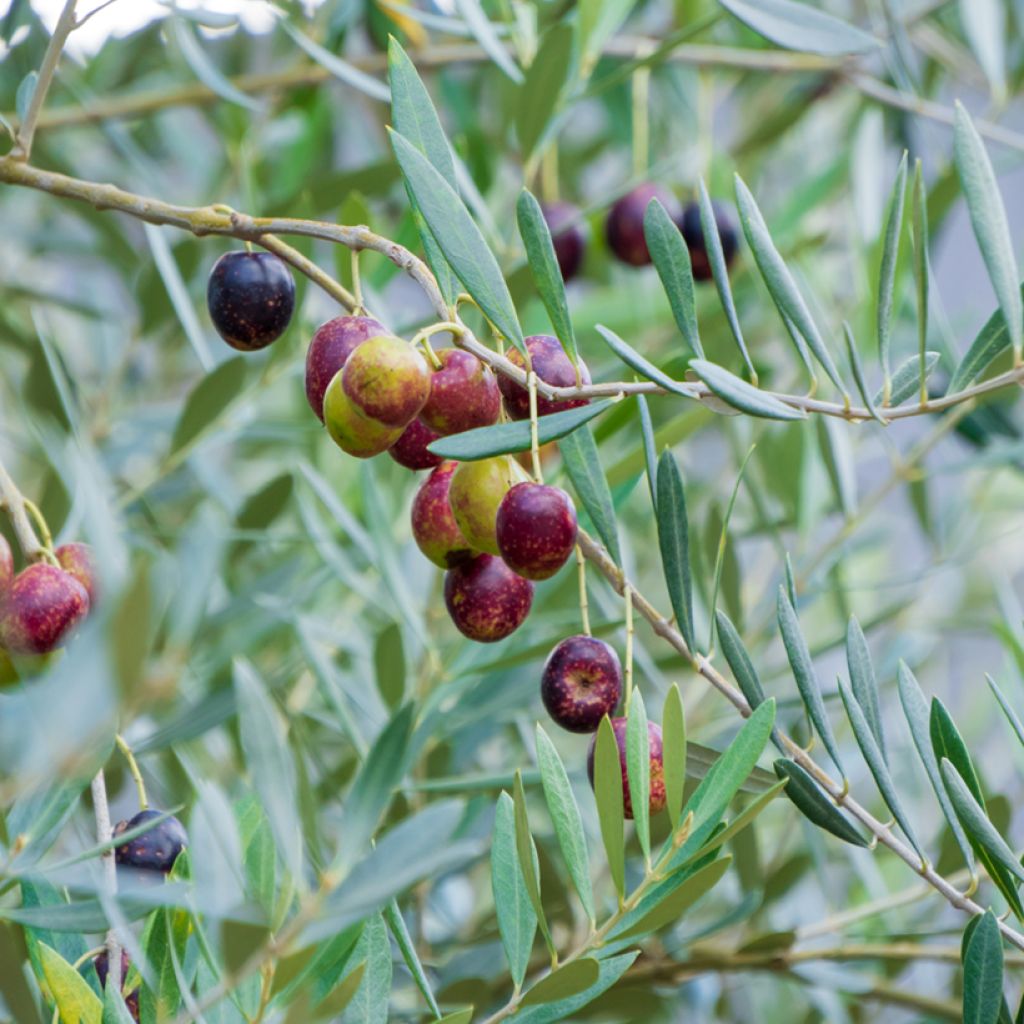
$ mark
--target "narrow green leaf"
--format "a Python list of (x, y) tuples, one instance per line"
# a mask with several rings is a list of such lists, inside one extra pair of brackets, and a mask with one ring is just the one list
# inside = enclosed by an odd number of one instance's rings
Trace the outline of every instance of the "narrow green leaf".
[(1008, 220), (995, 173), (983, 143), (969, 115), (958, 100), (955, 105), (954, 136), (954, 153), (957, 172), (962, 185), (975, 234), (1006, 321), (1009, 327), (1009, 339), (1015, 355), (1015, 362), (1020, 363), (1024, 346), (1024, 306), (1019, 285), (1020, 279)]
[(679, 922), (687, 910), (719, 882), (733, 861), (730, 854), (714, 860), (693, 872), (665, 898), (649, 910), (635, 923), (622, 932), (616, 930), (612, 932), (616, 939), (635, 938), (661, 929)]
[(556, 334), (572, 363), (577, 366), (579, 358), (576, 339), (567, 303), (564, 281), (559, 268), (551, 234), (539, 203), (529, 191), (524, 189), (520, 194), (517, 204), (517, 223), (524, 245), (532, 276)]
[(988, 909), (977, 922), (963, 955), (964, 978), (963, 983), (963, 1024), (998, 1024), (1002, 1004), (1004, 960), (1001, 936), (997, 920), (992, 911)]
[(438, 1020), (437, 1024), (471, 1024), (474, 1010), (472, 1006), (467, 1009), (456, 1011), (446, 1015)]
[[(718, 599), (728, 554), (733, 554), (732, 565), (734, 576), (738, 576), (739, 570), (734, 555), (728, 547), (729, 537), (729, 526), (738, 494), (747, 466), (756, 446), (751, 444), (740, 465), (720, 527), (715, 558), (712, 593), (709, 607), (713, 609), (717, 607)], [(709, 630), (708, 651), (714, 650), (716, 627), (716, 616), (711, 616)], [(739, 606), (740, 600), (737, 594), (734, 604)], [(730, 596), (727, 589), (726, 598)]]
[(391, 130), (391, 142), (404, 178), (412, 193), (415, 203), (448, 262), (466, 289), (500, 333), (526, 356), (524, 338), (507, 284), (494, 256), (462, 201), (452, 187), (415, 145), (398, 132)]
[[(499, 455), (531, 450), (530, 420), (522, 420), (478, 428), (443, 437), (428, 446), (430, 451), (444, 458), (462, 461), (474, 461)], [(566, 437), (616, 404), (617, 399), (605, 399), (586, 405), (557, 412), (538, 418), (538, 441), (543, 444)]]
[(951, 761), (944, 757), (940, 760), (940, 769), (955, 810), (967, 834), (1020, 882), (1024, 880), (1024, 869), (1009, 846), (990, 821), (983, 806), (975, 797), (970, 787), (964, 780)]
[(788, 405), (766, 392), (762, 391), (720, 366), (705, 360), (693, 359), (689, 365), (716, 395), (728, 404), (741, 411), (757, 417), (781, 420), (803, 420), (807, 415), (801, 410)]
[(440, 1018), (441, 1013), (413, 941), (396, 900), (392, 899), (384, 912), (384, 918), (411, 974), (428, 1007), (435, 1017)]
[[(923, 387), (931, 373), (939, 362), (940, 353), (928, 350), (925, 354), (925, 366), (924, 383), (921, 378), (921, 359), (917, 356), (911, 356), (899, 365), (892, 376), (890, 402), (891, 406), (896, 406), (909, 399)], [(879, 405), (885, 396), (881, 388), (874, 395), (874, 404)]]
[(294, 761), (287, 745), (285, 727), (262, 682), (249, 662), (237, 659), (232, 666), (242, 744), (246, 763), (271, 825), (278, 849), (293, 878), (300, 877), (302, 869), (302, 848), (301, 827), (298, 814), (297, 780)]
[(679, 628), (692, 654), (696, 653), (693, 617), (691, 570), (689, 548), (689, 530), (683, 482), (678, 466), (670, 450), (665, 449), (658, 462), (656, 522), (662, 565), (672, 607)]
[(595, 1000), (614, 985), (623, 976), (639, 955), (639, 951), (635, 950), (616, 956), (608, 957), (599, 961), (599, 976), (597, 981), (585, 991), (557, 1002), (522, 1008), (515, 1015), (516, 1024), (552, 1024), (559, 1021), (569, 1020), (581, 1009)]
[(928, 704), (916, 678), (904, 662), (900, 661), (897, 676), (899, 696), (913, 741), (944, 816), (949, 825), (966, 864), (973, 874), (974, 860), (970, 846), (951, 803), (939, 769), (939, 765), (930, 737), (929, 714)]
[(765, 699), (765, 695), (762, 684), (746, 648), (737, 630), (725, 613), (719, 610), (715, 614), (722, 651), (738, 686), (752, 709), (756, 709)]
[(174, 429), (168, 454), (173, 455), (192, 443), (221, 416), (226, 406), (241, 394), (246, 375), (246, 362), (244, 356), (237, 356), (222, 363), (202, 379), (189, 394)]
[(359, 769), (345, 802), (345, 826), (338, 856), (339, 864), (350, 865), (364, 852), (366, 846), (373, 837), (391, 801), (393, 793), (405, 772), (406, 755), (413, 724), (413, 705), (409, 703), (402, 707), (391, 719), (376, 739)]
[(657, 477), (657, 461), (656, 446), (654, 430), (647, 401), (645, 395), (637, 395), (636, 399), (640, 417), (643, 448), (647, 480), (653, 507), (656, 511), (657, 503), (656, 483)]
[(544, 34), (517, 96), (515, 125), (523, 162), (528, 163), (533, 155), (549, 137), (567, 85), (574, 75), (574, 34), (572, 26), (564, 22), (556, 22)]
[(63, 1024), (101, 1024), (103, 1012), (102, 1003), (80, 974), (52, 948), (44, 943), (40, 943), (38, 949), (46, 984)]
[(798, 764), (790, 759), (780, 758), (774, 762), (774, 768), (779, 779), (789, 779), (785, 789), (786, 795), (803, 815), (814, 824), (844, 841), (853, 845), (864, 847), (870, 845), (859, 831), (822, 791), (808, 773)]
[(623, 780), (619, 752), (610, 719), (605, 715), (598, 729), (595, 741), (593, 783), (601, 833), (610, 875), (620, 898), (624, 898), (625, 892)]
[(927, 396), (926, 381), (928, 372), (926, 351), (929, 315), (929, 299), (930, 271), (928, 252), (928, 226), (927, 193), (924, 183), (921, 158), (916, 158), (912, 192), (911, 236), (917, 310), (919, 375), (921, 379), (920, 392), (923, 401)]
[[(951, 395), (966, 390), (994, 360), (1011, 349), (1011, 337), (1006, 325), (1004, 311), (1000, 308), (994, 312), (975, 338), (954, 372), (946, 393)], [(1024, 284), (1020, 285), (1020, 294), (1024, 297)]]
[(780, 253), (775, 246), (756, 201), (744, 182), (736, 175), (735, 188), (741, 223), (746, 237), (768, 290), (780, 313), (789, 318), (837, 388), (845, 395), (845, 388), (809, 309)]
[(39, 76), (37, 70), (30, 70), (20, 82), (16, 91), (15, 102), (15, 108), (19, 122), (24, 123), (37, 86)]
[(729, 274), (719, 233), (712, 203), (703, 178), (698, 183), (698, 197), (702, 230), (705, 248), (718, 294), (728, 325), (746, 366), (751, 381), (756, 386), (758, 377), (744, 340), (732, 292)]
[(643, 224), (647, 246), (670, 304), (674, 319), (684, 339), (695, 356), (704, 357), (698, 331), (691, 262), (686, 244), (678, 227), (659, 200), (653, 197), (645, 210)]
[(536, 916), (537, 922), (549, 951), (554, 959), (556, 951), (546, 918), (540, 893), (540, 877), (536, 850), (528, 819), (525, 793), (520, 772), (517, 770), (513, 788), (515, 840), (518, 860), (525, 884), (527, 894)]
[(891, 328), (897, 261), (904, 214), (907, 173), (907, 154), (905, 151), (900, 162), (890, 201), (879, 273), (876, 327), (880, 361), (888, 391), (890, 379)]
[(368, 920), (352, 954), (356, 965), (330, 993), (319, 1008), (327, 1019), (337, 1019), (339, 1024), (388, 1024), (390, 1017), (389, 1006), (393, 977), (392, 955), (387, 929), (381, 914), (375, 913)]
[[(392, 119), (395, 129), (420, 150), (440, 174), (449, 182), (456, 182), (455, 161), (435, 108), (417, 70), (398, 41), (393, 36), (389, 39), (388, 56), (388, 71), (392, 102)], [(446, 302), (453, 303), (456, 291), (451, 270), (420, 211), (415, 210), (416, 220), (430, 267), (434, 273)], [(407, 187), (410, 203), (415, 205), (411, 190)]]
[(848, 322), (844, 321), (842, 326), (847, 349), (848, 356), (856, 387), (866, 408), (873, 419), (885, 425), (886, 421), (882, 418), (868, 389), (856, 341)]
[(133, 1024), (134, 1020), (121, 995), (113, 986), (105, 988), (101, 1024)]
[(684, 706), (678, 684), (673, 683), (668, 692), (663, 706), (662, 723), (663, 777), (666, 799), (666, 805), (673, 830), (680, 824), (684, 792), (686, 770), (687, 744)]
[(683, 817), (692, 812), (694, 816), (694, 825), (685, 843), (669, 863), (673, 867), (686, 862), (692, 853), (702, 846), (717, 826), (731, 801), (750, 775), (763, 751), (775, 721), (776, 707), (774, 699), (769, 699), (752, 712), (733, 740), (709, 770), (691, 796), (683, 810)]
[(886, 759), (885, 741), (878, 696), (878, 686), (871, 657), (864, 634), (856, 618), (852, 615), (848, 622), (845, 645), (847, 661), (853, 694), (863, 712), (882, 757)]
[[(12, 926), (0, 925), (0, 993), (7, 1011), (18, 1024), (43, 1024), (34, 987), (28, 982), (29, 975), (24, 968), (27, 957), (27, 947), (34, 942), (31, 934), (22, 935)], [(117, 1020), (109, 1022), (104, 1020), (103, 1024), (131, 1024), (130, 1020), (126, 1022)], [(38, 942), (35, 949), (38, 955)]]
[(849, 521), (857, 513), (857, 473), (848, 428), (833, 417), (821, 416), (816, 419), (816, 426), (821, 452), (829, 478), (839, 506), (845, 519)]
[(491, 882), (499, 929), (513, 983), (517, 988), (521, 987), (527, 971), (537, 929), (537, 916), (529, 897), (523, 872), (520, 867), (517, 850), (514, 800), (504, 791), (498, 799), (491, 851)]
[(873, 36), (811, 5), (786, 0), (718, 0), (722, 6), (758, 34), (784, 48), (829, 56), (865, 53), (879, 46), (879, 41)]
[(301, 49), (313, 60), (339, 81), (354, 88), (370, 98), (387, 103), (391, 101), (391, 93), (388, 87), (376, 78), (366, 73), (315, 42), (293, 26), (285, 19), (281, 19), (279, 23), (292, 40)]
[(551, 740), (538, 723), (536, 737), (537, 758), (544, 793), (561, 851), (574, 886), (586, 913), (592, 923), (597, 919), (589, 870), (589, 856), (581, 815), (563, 763)]
[(784, 587), (780, 586), (777, 605), (779, 626), (788, 657), (801, 697), (814, 726), (822, 740), (831, 759), (841, 774), (846, 777), (839, 758), (837, 746), (809, 651), (794, 607)]
[(621, 565), (622, 561), (615, 510), (607, 480), (601, 467), (599, 452), (591, 428), (585, 427), (561, 439), (559, 447), (565, 469), (584, 508), (608, 552), (617, 565)]
[(521, 1006), (534, 1006), (548, 1004), (573, 997), (593, 986), (598, 980), (600, 974), (598, 961), (590, 957), (584, 957), (565, 964), (544, 977), (527, 991), (522, 997)]
[(864, 710), (847, 683), (839, 677), (838, 688), (856, 739), (866, 761), (886, 804), (903, 831), (911, 845), (923, 859), (925, 855), (906, 814), (883, 755)]
[(695, 398), (696, 394), (692, 386), (672, 379), (644, 357), (638, 353), (614, 332), (599, 323), (595, 328), (615, 354), (633, 370), (667, 391), (689, 398)]
[(775, 799), (788, 783), (788, 777), (779, 780), (772, 786), (759, 795), (722, 829), (714, 834), (707, 844), (701, 847), (694, 856), (700, 858), (722, 846), (749, 825)]
[(986, 681), (1000, 705), (1019, 742), (1024, 746), (1024, 725), (992, 677), (986, 673)]
[(220, 71), (197, 40), (193, 28), (181, 17), (176, 15), (169, 18), (171, 34), (178, 48), (195, 75), (205, 86), (225, 100), (255, 112), (263, 112), (266, 108), (262, 101), (241, 91)]
[(627, 726), (626, 744), (627, 748), (627, 777), (636, 833), (646, 862), (650, 863), (650, 759), (648, 721), (642, 694), (636, 689), (631, 698)]
[(512, 58), (499, 36), (495, 27), (488, 18), (479, 0), (454, 0), (456, 6), (474, 37), (493, 62), (514, 82), (519, 83), (523, 82), (523, 74)]

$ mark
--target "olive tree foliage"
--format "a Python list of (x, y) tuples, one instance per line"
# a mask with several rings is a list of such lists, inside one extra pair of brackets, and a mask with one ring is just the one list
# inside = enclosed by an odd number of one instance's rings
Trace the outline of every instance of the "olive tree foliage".
[[(65, 654), (0, 692), (0, 1019), (124, 1024), (132, 1012), (91, 967), (99, 948), (127, 949), (143, 1022), (706, 1020), (1014, 1019), (1024, 945), (1018, 804), (1024, 658), (1022, 508), (1020, 216), (1008, 183), (1019, 166), (1023, 15), (1020, 3), (599, 0), (560, 4), (280, 3), (265, 35), (191, 4), (83, 59), (74, 34), (98, 3), (69, 2), (52, 34), (17, 0), (0, 20), (2, 299), (0, 303), (0, 528), (27, 560), (61, 539), (87, 539), (97, 555), (102, 599)], [(485, 647), (460, 638), (443, 613), (439, 577), (410, 541), (411, 474), (384, 458), (357, 464), (333, 445), (305, 403), (302, 354), (318, 323), (360, 305), (407, 338), (436, 323), (498, 371), (526, 381), (504, 354), (531, 333), (554, 332), (595, 383), (555, 394), (591, 398), (582, 410), (448, 438), (449, 453), (465, 460), (557, 441), (543, 473), (573, 492), (581, 513), (580, 564), (539, 587), (531, 615), (512, 640)], [(543, 716), (537, 681), (548, 650), (581, 627), (581, 611), (627, 661), (631, 804), (647, 807), (645, 718), (663, 726), (666, 812), (625, 822), (618, 753), (607, 721), (596, 733), (593, 789), (586, 777), (587, 738), (563, 733)], [(204, 309), (206, 275), (220, 253), (244, 243), (273, 250), (294, 268), (299, 298), (290, 330), (266, 351), (241, 356), (220, 345)], [(616, 264), (601, 231), (608, 206), (642, 180), (657, 180), (685, 199), (731, 201), (744, 242), (730, 273), (712, 250), (713, 283), (695, 282), (687, 246), (657, 203), (644, 218), (653, 268)], [(163, 884), (112, 873), (110, 821), (134, 815), (141, 794), (186, 822), (190, 848)], [(564, 288), (534, 197), (575, 201), (590, 232), (584, 274)]]

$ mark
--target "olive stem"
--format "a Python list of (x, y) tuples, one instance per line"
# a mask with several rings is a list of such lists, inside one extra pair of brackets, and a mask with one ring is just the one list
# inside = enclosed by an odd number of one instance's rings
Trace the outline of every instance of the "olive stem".
[(357, 314), (361, 314), (365, 313), (362, 291), (360, 271), (360, 256), (361, 250), (354, 248), (350, 250), (350, 256), (352, 283), (352, 291), (355, 303), (353, 312)]
[(591, 629), (589, 615), (589, 604), (586, 577), (586, 560), (580, 545), (576, 543), (575, 551), (578, 573), (579, 601), (583, 632), (587, 636), (591, 636)]
[(53, 550), (53, 544), (52, 535), (45, 518), (36, 504), (27, 498), (23, 498), (24, 504), (26, 509), (34, 521), (41, 536), (41, 541), (47, 552), (52, 554)]
[(26, 560), (32, 562), (44, 560), (56, 565), (56, 559), (37, 536), (31, 521), (27, 502), (1, 461), (0, 464), (0, 506), (5, 506), (15, 534)]
[(149, 806), (145, 784), (141, 771), (133, 751), (122, 735), (118, 734), (115, 740), (118, 749), (125, 759), (137, 790), (140, 808), (142, 810), (147, 810)]
[(536, 483), (543, 483), (543, 476), (539, 448), (538, 404), (537, 397), (537, 374), (531, 370), (528, 374), (528, 382), (530, 425), (532, 470)]
[[(108, 844), (113, 836), (104, 770), (100, 768), (90, 785), (96, 826), (96, 837), (99, 844)], [(107, 933), (105, 943), (108, 956), (108, 967), (107, 984), (117, 991), (121, 990), (121, 951), (115, 928), (111, 927)], [(117, 892), (117, 872), (114, 850), (110, 847), (101, 856), (101, 863), (103, 868), (104, 884), (108, 897), (112, 899)]]

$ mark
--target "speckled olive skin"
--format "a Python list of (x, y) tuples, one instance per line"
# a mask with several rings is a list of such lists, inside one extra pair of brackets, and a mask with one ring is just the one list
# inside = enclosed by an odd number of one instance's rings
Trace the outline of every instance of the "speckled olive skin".
[(94, 556), (90, 546), (80, 542), (72, 542), (60, 546), (54, 552), (62, 568), (80, 582), (88, 593), (90, 604), (90, 609), (95, 609), (97, 602), (97, 574)]
[(414, 471), (435, 468), (443, 462), (442, 457), (434, 454), (428, 450), (428, 445), (442, 437), (417, 417), (408, 425), (398, 440), (388, 450), (389, 455), (400, 465)]
[(243, 250), (226, 253), (214, 265), (208, 281), (207, 300), (210, 317), (217, 332), (230, 346), (241, 351), (254, 351), (264, 348), (282, 335), (290, 323), (295, 303), (295, 284), (289, 269), (281, 259), (269, 252), (248, 252)]
[(323, 422), (323, 401), (327, 387), (337, 372), (343, 368), (350, 354), (363, 342), (373, 337), (386, 333), (385, 327), (373, 318), (361, 316), (339, 316), (321, 325), (315, 333), (307, 350), (305, 369), (305, 387), (307, 399), (311, 408), (318, 418)]
[[(677, 223), (685, 241), (689, 252), (694, 280), (707, 281), (713, 278), (712, 270), (705, 245), (699, 203), (691, 202), (685, 206)], [(712, 200), (712, 208), (727, 268), (731, 266), (739, 247), (739, 235), (735, 213), (729, 205), (717, 200)]]
[(4, 535), (0, 535), (0, 597), (7, 590), (14, 578), (14, 564), (13, 553), (9, 543)]
[(357, 347), (349, 357), (342, 372), (343, 385), (350, 400), (367, 417), (390, 427), (404, 428), (417, 417), (430, 394), (430, 371), (424, 357), (406, 341), (390, 335), (378, 335)]
[(496, 555), (500, 553), (497, 539), (496, 526), (498, 508), (509, 489), (525, 475), (521, 467), (506, 455), (477, 461), (459, 463), (450, 483), (449, 500), (454, 516), (464, 537), (474, 549)]
[[(146, 832), (120, 846), (115, 847), (115, 858), (118, 865), (143, 870), (160, 872), (166, 874), (170, 872), (178, 856), (188, 844), (187, 834), (181, 822), (174, 815), (166, 818)], [(115, 837), (161, 816), (162, 812), (147, 808), (127, 821), (118, 822), (113, 831)]]
[(588, 239), (588, 230), (579, 208), (568, 202), (559, 201), (542, 205), (542, 212), (551, 234), (556, 257), (563, 280), (567, 283), (576, 276), (582, 265)]
[(422, 553), (432, 562), (442, 568), (449, 568), (475, 555), (473, 550), (459, 528), (449, 502), (449, 490), (452, 477), (459, 463), (447, 460), (433, 470), (421, 485), (413, 501), (411, 512), (411, 523), (413, 536)]
[(543, 580), (555, 575), (572, 554), (577, 538), (578, 527), (576, 510), (569, 495), (558, 487), (530, 482), (515, 484), (505, 495), (498, 508), (496, 519), (496, 537), (500, 555), (512, 570), (528, 579)]
[[(106, 988), (109, 961), (107, 952), (103, 951), (92, 961), (102, 989)], [(125, 1005), (133, 1021), (140, 1021), (139, 999), (141, 990), (137, 987), (124, 996)], [(120, 975), (122, 988), (131, 966), (131, 961), (126, 951), (121, 949), (121, 968)]]
[[(547, 335), (533, 335), (525, 339), (533, 369), (540, 380), (555, 387), (571, 387), (577, 385), (576, 371), (557, 338)], [(509, 417), (518, 420), (529, 419), (529, 393), (527, 389), (503, 374), (499, 379), (499, 386)], [(546, 398), (538, 392), (537, 399), (538, 417), (590, 404), (586, 398), (557, 401)], [(512, 349), (508, 354), (509, 361), (525, 371), (525, 359), (518, 349)], [(581, 384), (588, 385), (592, 382), (589, 370), (581, 359), (579, 367)]]
[(606, 222), (606, 237), (610, 250), (621, 261), (634, 266), (641, 266), (652, 263), (643, 228), (645, 211), (651, 200), (657, 198), (674, 220), (678, 217), (679, 209), (677, 202), (670, 192), (654, 183), (646, 183), (638, 186), (618, 200), (610, 209)]
[(46, 654), (64, 645), (89, 612), (89, 595), (78, 579), (61, 569), (48, 564), (38, 563), (28, 567), (16, 576), (5, 596), (0, 614), (0, 644), (13, 654)]
[(604, 715), (612, 715), (620, 699), (622, 687), (622, 674), (620, 660), (614, 649), (602, 640), (590, 636), (576, 635), (562, 640), (548, 656), (541, 675), (541, 696), (545, 707), (556, 724), (573, 733), (591, 733), (597, 729)]
[(382, 453), (392, 446), (402, 434), (403, 427), (389, 427), (363, 415), (348, 397), (343, 386), (343, 371), (339, 371), (328, 386), (325, 396), (323, 409), (327, 431), (331, 437), (346, 453), (359, 458), (368, 458)]
[[(663, 767), (662, 731), (660, 726), (653, 722), (648, 722), (650, 775), (650, 791), (649, 808), (651, 815), (656, 814), (664, 809), (666, 802)], [(624, 810), (625, 817), (630, 820), (634, 817), (627, 772), (627, 720), (624, 716), (612, 719), (612, 724), (619, 755), (623, 788)], [(587, 764), (588, 775), (592, 788), (594, 776), (594, 757), (596, 733), (589, 746)]]
[(497, 380), (489, 367), (469, 352), (453, 348), (441, 350), (437, 355), (442, 365), (432, 373), (430, 395), (420, 415), (426, 424), (441, 435), (460, 433), (470, 429), (491, 425), (497, 422), (500, 412), (501, 398)]
[(511, 571), (500, 558), (486, 554), (482, 554), (448, 569), (444, 582), (444, 597), (447, 609), (456, 628), (468, 638), (483, 643), (497, 642), (511, 635), (522, 623), (529, 613), (533, 597), (533, 584)]

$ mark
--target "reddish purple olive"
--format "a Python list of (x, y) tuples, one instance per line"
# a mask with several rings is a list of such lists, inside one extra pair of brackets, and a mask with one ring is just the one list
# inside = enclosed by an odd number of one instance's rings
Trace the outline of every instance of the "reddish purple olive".
[(217, 332), (231, 347), (243, 351), (254, 351), (266, 347), (282, 335), (290, 323), (295, 303), (295, 284), (289, 269), (279, 257), (269, 252), (250, 252), (242, 250), (225, 253), (214, 265), (208, 281), (207, 301), (210, 317)]
[(605, 715), (612, 715), (620, 699), (622, 686), (622, 674), (620, 661), (614, 649), (605, 642), (592, 636), (576, 635), (563, 640), (550, 652), (543, 669), (541, 679), (541, 697), (546, 709), (557, 725), (574, 733), (594, 733)]
[(542, 205), (542, 212), (552, 237), (556, 258), (563, 280), (567, 283), (576, 276), (582, 265), (588, 239), (588, 230), (579, 208), (569, 202), (558, 201)]
[[(94, 958), (93, 965), (99, 979), (101, 989), (105, 989), (109, 970), (108, 952), (104, 951)], [(137, 986), (124, 996), (124, 1003), (133, 1021), (140, 1021), (140, 1009), (139, 1005), (140, 991)], [(122, 987), (131, 967), (131, 960), (126, 950), (122, 948), (120, 957), (121, 965), (120, 975)]]
[[(662, 732), (660, 726), (653, 722), (648, 722), (650, 782), (649, 812), (653, 815), (664, 809), (666, 803), (663, 764)], [(611, 720), (618, 749), (623, 790), (624, 814), (627, 819), (633, 819), (634, 815), (628, 779), (627, 760), (627, 718), (619, 717)], [(589, 746), (587, 765), (588, 776), (592, 787), (594, 783), (594, 756), (596, 741), (596, 733)]]
[(89, 593), (74, 576), (60, 568), (45, 563), (38, 563), (29, 566), (17, 575), (5, 595), (0, 613), (0, 645), (13, 654), (46, 654), (64, 645), (89, 613)]
[(435, 468), (421, 485), (413, 501), (411, 513), (411, 522), (413, 536), (422, 553), (432, 562), (442, 568), (448, 568), (475, 555), (455, 520), (449, 500), (450, 483), (458, 463), (448, 460)]
[(443, 458), (428, 450), (428, 446), (442, 437), (418, 418), (412, 421), (400, 437), (388, 450), (389, 455), (400, 465), (414, 471), (434, 468), (442, 464)]
[(644, 232), (644, 214), (651, 199), (658, 199), (675, 220), (678, 215), (678, 204), (673, 195), (665, 189), (653, 183), (646, 183), (638, 186), (619, 199), (609, 211), (606, 222), (606, 237), (611, 252), (621, 261), (634, 266), (641, 266), (652, 263)]
[(405, 340), (385, 334), (376, 336), (359, 345), (350, 355), (342, 371), (342, 385), (351, 402), (364, 416), (385, 426), (404, 429), (420, 412), (431, 392), (431, 377), (426, 359)]
[(444, 597), (447, 609), (456, 628), (468, 638), (483, 643), (497, 642), (511, 635), (525, 620), (531, 608), (533, 596), (533, 584), (515, 573), (499, 558), (488, 554), (480, 554), (449, 569), (444, 579)]
[(343, 368), (350, 354), (362, 343), (373, 337), (387, 333), (383, 325), (373, 318), (362, 316), (339, 316), (321, 325), (314, 334), (307, 351), (305, 369), (305, 391), (310, 406), (319, 419), (323, 422), (323, 403), (326, 389), (337, 372)]
[(577, 514), (572, 500), (564, 490), (553, 486), (524, 481), (515, 485), (506, 493), (499, 506), (496, 519), (496, 537), (501, 557), (514, 572), (531, 580), (549, 579), (563, 566), (573, 552), (578, 532)]
[[(692, 268), (693, 276), (696, 281), (707, 281), (712, 279), (713, 273), (705, 244), (699, 202), (690, 202), (685, 207), (678, 221), (678, 225), (688, 249)], [(727, 268), (731, 266), (739, 247), (739, 233), (734, 212), (729, 205), (717, 200), (712, 200), (712, 208), (725, 262)]]
[(54, 553), (62, 568), (81, 583), (88, 593), (91, 611), (96, 607), (98, 590), (97, 581), (97, 571), (93, 551), (89, 545), (79, 542), (70, 542), (57, 548)]
[[(577, 387), (576, 370), (557, 338), (547, 335), (533, 335), (525, 339), (533, 369), (539, 379), (545, 383), (557, 387)], [(518, 420), (528, 419), (530, 414), (528, 389), (502, 374), (499, 378), (499, 386), (509, 417)], [(546, 398), (538, 392), (537, 399), (538, 416), (546, 416), (552, 413), (587, 405), (589, 400), (585, 398), (554, 400)], [(525, 359), (518, 349), (513, 349), (507, 354), (510, 362), (522, 369), (526, 369)], [(591, 375), (581, 359), (579, 365), (579, 382), (584, 385), (591, 384)]]
[[(139, 870), (160, 872), (166, 875), (171, 871), (177, 858), (188, 843), (187, 833), (178, 818), (171, 815), (165, 817), (142, 834), (115, 848), (115, 858), (118, 865)], [(118, 822), (113, 831), (115, 837), (162, 817), (162, 812), (147, 808), (127, 821)]]
[(449, 348), (436, 353), (442, 366), (432, 372), (430, 395), (420, 415), (424, 423), (439, 434), (448, 435), (494, 424), (500, 415), (501, 399), (497, 381), (491, 369), (474, 355), (461, 349)]
[(0, 598), (10, 586), (14, 578), (14, 564), (13, 553), (9, 543), (4, 535), (0, 534)]

